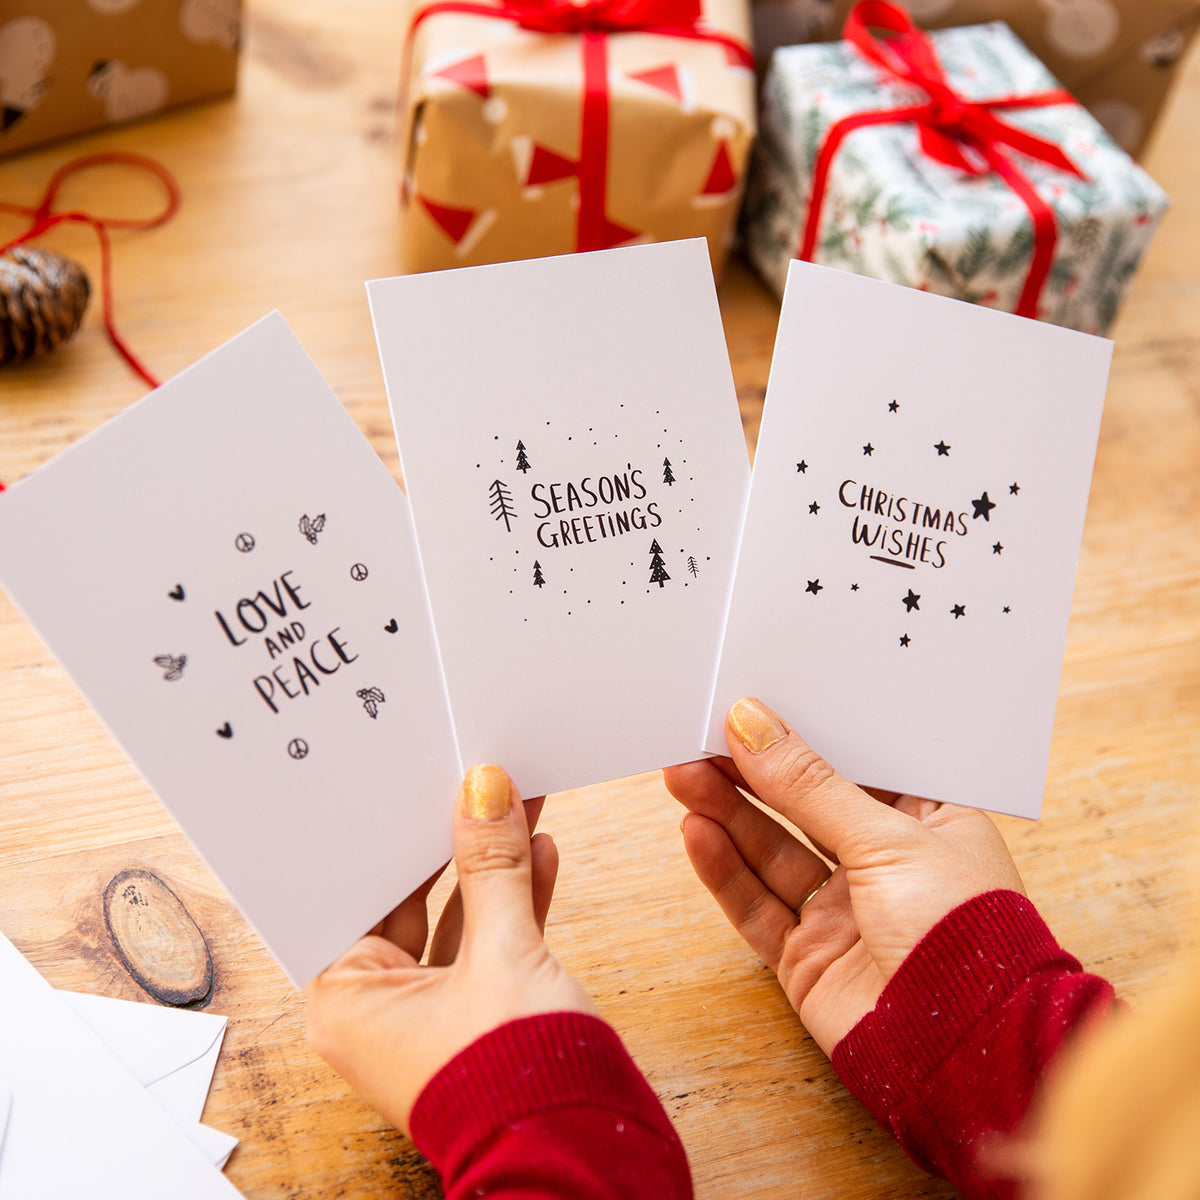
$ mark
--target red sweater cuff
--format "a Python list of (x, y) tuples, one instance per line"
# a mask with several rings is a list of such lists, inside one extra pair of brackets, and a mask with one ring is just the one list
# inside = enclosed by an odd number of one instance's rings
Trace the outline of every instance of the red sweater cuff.
[(419, 1095), (410, 1120), (413, 1141), (444, 1178), (458, 1173), (504, 1131), (523, 1121), (555, 1109), (605, 1109), (637, 1124), (682, 1156), (677, 1137), (662, 1107), (613, 1029), (599, 1018), (575, 1012), (556, 1012), (515, 1020), (482, 1036), (445, 1065)]
[(995, 1173), (994, 1147), (1009, 1142), (1022, 1126), (1051, 1062), (1091, 1017), (1114, 1010), (1114, 996), (1107, 982), (1083, 972), (1077, 960), (1061, 949), (1028, 900), (1010, 891), (994, 891), (974, 898), (947, 915), (919, 943), (885, 987), (876, 1006), (834, 1047), (833, 1066), (852, 1093), (924, 1169), (951, 1180), (969, 1200), (1010, 1200), (1020, 1192), (1021, 1181)]
[(1014, 891), (998, 890), (975, 897), (945, 916), (918, 944), (885, 987), (875, 1007), (834, 1047), (833, 1066), (849, 1090), (875, 1113), (890, 1094), (898, 1101), (954, 1053), (984, 1013), (1005, 1001), (1013, 990), (1039, 971), (1081, 972), (1080, 962), (1060, 947), (1030, 901)]

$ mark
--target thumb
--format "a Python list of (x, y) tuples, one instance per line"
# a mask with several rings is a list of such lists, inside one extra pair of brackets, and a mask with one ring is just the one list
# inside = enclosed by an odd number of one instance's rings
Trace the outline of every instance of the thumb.
[(834, 855), (847, 867), (860, 865), (880, 849), (896, 846), (920, 829), (919, 822), (877, 800), (840, 774), (771, 709), (757, 699), (745, 698), (732, 705), (726, 719), (726, 738), (735, 764), (746, 783), (760, 800)]
[(524, 810), (510, 778), (502, 768), (492, 765), (475, 765), (468, 770), (459, 793), (454, 832), (455, 855), (463, 908), (463, 950), (469, 950), (473, 943), (506, 952), (531, 937), (539, 939), (532, 899), (532, 862), (529, 833)]

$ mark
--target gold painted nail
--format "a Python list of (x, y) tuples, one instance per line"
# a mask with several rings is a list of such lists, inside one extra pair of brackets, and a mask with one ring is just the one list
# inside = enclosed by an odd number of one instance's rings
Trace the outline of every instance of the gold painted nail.
[(502, 820), (511, 813), (511, 785), (506, 772), (498, 766), (485, 764), (473, 766), (466, 773), (460, 793), (463, 811), (467, 819), (474, 821), (489, 822)]
[(728, 717), (729, 727), (742, 745), (750, 752), (756, 754), (763, 752), (786, 735), (787, 730), (776, 714), (760, 701), (754, 698), (745, 698), (738, 701), (731, 707)]

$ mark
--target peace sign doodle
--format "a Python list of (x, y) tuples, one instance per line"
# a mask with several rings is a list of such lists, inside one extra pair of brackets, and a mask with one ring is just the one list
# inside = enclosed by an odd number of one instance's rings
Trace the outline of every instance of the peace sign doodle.
[(369, 573), (367, 567), (361, 563), (355, 563), (350, 569), (350, 575), (353, 580), (358, 581), (362, 581), (366, 579)]
[(295, 738), (288, 744), (287, 751), (290, 757), (296, 760), (301, 760), (307, 756), (309, 752), (309, 748), (307, 742), (303, 739), (299, 738)]
[(235, 540), (235, 545), (238, 550), (243, 553), (247, 553), (253, 550), (256, 544), (253, 536), (247, 532), (243, 532), (238, 534)]

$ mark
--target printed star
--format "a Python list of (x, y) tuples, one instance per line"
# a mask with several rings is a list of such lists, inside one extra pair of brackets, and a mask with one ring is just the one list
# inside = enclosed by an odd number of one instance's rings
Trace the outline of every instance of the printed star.
[(816, 501), (812, 501), (809, 506), (809, 512), (815, 515), (819, 512), (820, 506)]
[(1002, 554), (1003, 548), (1002, 544), (998, 542), (993, 545), (993, 553), (997, 555)]
[(973, 515), (973, 519), (982, 516), (985, 520), (990, 521), (990, 510), (996, 507), (995, 503), (990, 501), (986, 489), (980, 498), (971, 501), (974, 509)]
[(807, 461), (802, 460), (796, 464), (797, 472), (800, 473), (805, 473), (807, 469)]
[(819, 578), (813, 580), (807, 581), (806, 593), (810, 593), (816, 595), (823, 589), (823, 585), (819, 584)]
[(899, 405), (897, 401), (893, 399), (888, 405), (889, 411), (894, 413), (898, 411)]
[(855, 591), (859, 590), (859, 585), (856, 583), (852, 583), (850, 586), (850, 590)]
[(1010, 495), (1017, 495), (1020, 489), (1018, 483), (1015, 482), (1010, 485)]
[(942, 440), (933, 447), (937, 450), (939, 456), (949, 456), (949, 452), (951, 447)]
[(863, 446), (863, 452), (864, 456), (872, 456), (874, 448), (871, 443), (867, 443), (867, 444)]
[(899, 642), (901, 647), (906, 647), (910, 644), (910, 640), (911, 640), (907, 634), (900, 636)]
[(910, 613), (915, 609), (919, 611), (919, 601), (921, 597), (913, 592), (910, 587), (907, 596), (901, 598), (906, 607), (906, 611)]
[(1007, 614), (1011, 613), (1011, 608), (1007, 605), (1003, 607), (1003, 613)]
[(955, 604), (951, 610), (952, 614), (955, 616), (956, 620), (965, 615), (965, 606), (960, 604)]

